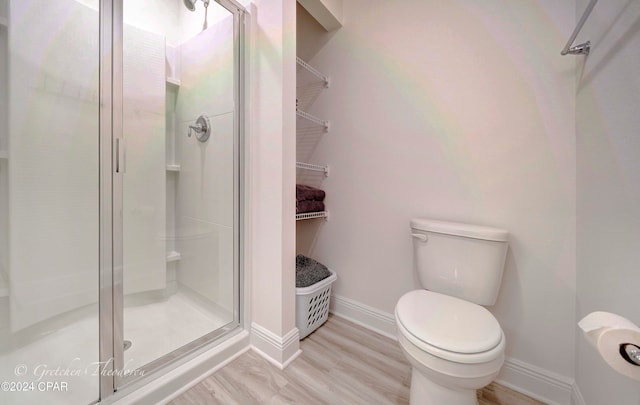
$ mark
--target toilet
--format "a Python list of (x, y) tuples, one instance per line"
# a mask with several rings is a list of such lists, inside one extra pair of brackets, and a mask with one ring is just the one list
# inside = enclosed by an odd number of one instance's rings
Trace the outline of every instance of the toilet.
[(492, 382), (497, 375), (504, 361), (505, 336), (497, 320), (484, 306), (490, 306), (495, 303), (501, 283), (508, 242), (508, 232), (502, 229), (422, 218), (411, 219), (415, 266), (423, 289), (408, 292), (399, 299), (395, 309), (395, 317), (399, 343), (412, 368), (410, 404), (445, 405), (477, 405), (476, 391)]

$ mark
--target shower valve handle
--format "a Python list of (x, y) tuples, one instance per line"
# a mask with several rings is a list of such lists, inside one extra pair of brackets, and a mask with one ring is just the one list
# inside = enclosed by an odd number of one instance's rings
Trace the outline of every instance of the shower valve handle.
[(192, 130), (196, 132), (196, 134), (200, 134), (203, 130), (202, 125), (198, 124), (199, 125), (189, 125), (188, 137), (191, 137), (192, 133)]
[(211, 125), (209, 119), (204, 115), (200, 115), (197, 119), (195, 125), (188, 125), (188, 137), (191, 137), (192, 131), (194, 131), (196, 135), (197, 140), (201, 142), (206, 142), (211, 134)]

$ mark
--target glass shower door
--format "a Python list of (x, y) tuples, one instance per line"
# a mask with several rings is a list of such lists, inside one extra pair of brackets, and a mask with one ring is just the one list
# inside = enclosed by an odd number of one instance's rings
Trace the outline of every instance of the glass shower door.
[(99, 99), (100, 23), (98, 11), (75, 0), (0, 0), (0, 382), (0, 404), (55, 404), (90, 403), (98, 400), (101, 365), (99, 357), (99, 250), (100, 236), (99, 213), (99, 141), (100, 107)]
[[(157, 7), (157, 1), (147, 0), (124, 3), (122, 95), (123, 141), (125, 146), (123, 174), (115, 176), (116, 187), (123, 191), (113, 204), (120, 204), (122, 223), (121, 266), (116, 265), (116, 274), (121, 270), (123, 327), (115, 336), (115, 347), (124, 347), (118, 370), (151, 370), (213, 338), (238, 323), (239, 277), (240, 160), (237, 104), (238, 82), (238, 15), (214, 1), (176, 1), (169, 7)], [(129, 383), (130, 378), (122, 378), (118, 385)]]
[(125, 384), (212, 340), (239, 324), (241, 188), (240, 11), (231, 1), (176, 0), (171, 2), (106, 0), (0, 0), (0, 383), (0, 404), (86, 404), (107, 398)]

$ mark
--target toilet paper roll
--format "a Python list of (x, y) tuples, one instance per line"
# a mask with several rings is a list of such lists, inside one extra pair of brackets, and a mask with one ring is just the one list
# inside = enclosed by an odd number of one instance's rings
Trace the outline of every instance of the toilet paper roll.
[(587, 340), (595, 347), (605, 362), (615, 370), (624, 375), (634, 379), (640, 381), (640, 366), (629, 363), (621, 353), (621, 348), (626, 344), (633, 344), (640, 347), (640, 329), (632, 322), (627, 319), (616, 314), (605, 312), (594, 312), (582, 319), (578, 324), (583, 331)]
[(621, 329), (609, 328), (600, 335), (597, 344), (599, 352), (603, 358), (613, 369), (626, 376), (636, 380), (640, 381), (640, 366), (629, 363), (621, 353), (621, 345), (630, 343), (640, 347), (640, 329), (630, 330), (632, 329)]
[(578, 324), (583, 331), (588, 341), (597, 349), (597, 340), (604, 330), (609, 328), (628, 329), (639, 329), (634, 323), (623, 317), (613, 313), (599, 311), (591, 313), (583, 318)]

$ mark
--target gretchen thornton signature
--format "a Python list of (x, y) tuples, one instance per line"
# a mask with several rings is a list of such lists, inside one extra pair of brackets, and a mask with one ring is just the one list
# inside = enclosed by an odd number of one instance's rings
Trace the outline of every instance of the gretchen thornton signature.
[(144, 376), (144, 370), (128, 367), (133, 360), (129, 360), (121, 369), (114, 366), (114, 359), (112, 358), (106, 361), (83, 364), (81, 358), (74, 358), (68, 365), (55, 367), (44, 364), (40, 364), (36, 365), (30, 370), (26, 364), (18, 364), (14, 369), (14, 374), (19, 377), (32, 376), (36, 377), (36, 381), (40, 381), (47, 377), (66, 377), (89, 376), (116, 376), (120, 377), (135, 376)]

